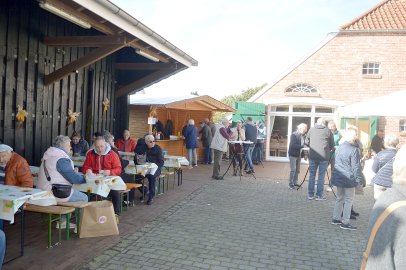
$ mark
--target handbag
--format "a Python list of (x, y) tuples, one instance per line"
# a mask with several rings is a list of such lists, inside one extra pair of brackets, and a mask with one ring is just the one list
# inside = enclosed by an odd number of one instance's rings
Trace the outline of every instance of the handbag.
[(363, 252), (362, 261), (360, 269), (362, 270), (366, 270), (367, 261), (372, 249), (372, 245), (376, 236), (377, 233), (380, 227), (389, 215), (395, 210), (400, 207), (405, 206), (406, 206), (406, 201), (404, 200), (402, 201), (398, 201), (391, 204), (383, 211), (376, 221), (372, 228), (367, 244), (365, 251)]
[[(71, 190), (72, 186), (71, 185), (57, 184), (51, 184), (52, 186), (52, 191), (53, 195), (57, 198), (63, 199), (68, 198), (71, 194)], [(51, 182), (51, 178), (46, 167), (46, 162), (44, 159), (44, 172), (46, 177), (49, 182)]]

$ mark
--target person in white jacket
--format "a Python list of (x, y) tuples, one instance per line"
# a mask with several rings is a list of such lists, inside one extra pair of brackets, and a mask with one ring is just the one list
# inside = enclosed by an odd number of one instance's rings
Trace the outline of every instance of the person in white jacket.
[(225, 118), (220, 124), (216, 125), (216, 131), (214, 135), (211, 143), (210, 148), (212, 148), (214, 153), (214, 161), (212, 179), (219, 180), (223, 180), (223, 178), (220, 174), (220, 169), (221, 161), (223, 153), (227, 152), (228, 142), (232, 136), (232, 132), (228, 130), (229, 125), (229, 121)]
[[(85, 176), (76, 172), (75, 171), (73, 162), (68, 154), (71, 149), (71, 139), (67, 136), (60, 135), (56, 137), (54, 145), (48, 149), (44, 154), (40, 168), (38, 179), (38, 187), (41, 189), (51, 191), (52, 189), (52, 184), (58, 184), (69, 185), (86, 183)], [(69, 196), (65, 198), (55, 198), (60, 202), (88, 201), (87, 195), (72, 188)], [(50, 178), (49, 182), (44, 170), (45, 165)]]

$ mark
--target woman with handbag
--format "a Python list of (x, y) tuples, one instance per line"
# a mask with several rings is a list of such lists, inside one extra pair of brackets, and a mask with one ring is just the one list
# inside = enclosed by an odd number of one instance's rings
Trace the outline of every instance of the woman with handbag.
[(356, 144), (357, 132), (353, 127), (346, 130), (344, 137), (344, 141), (336, 150), (334, 170), (332, 176), (332, 184), (337, 187), (337, 196), (333, 213), (333, 219), (331, 224), (336, 225), (340, 225), (340, 228), (347, 230), (356, 230), (356, 228), (349, 223), (351, 214), (351, 210), (355, 194), (355, 188), (362, 183), (362, 174), (360, 160), (361, 160), (360, 153)]
[(79, 184), (86, 183), (85, 176), (80, 174), (75, 171), (73, 162), (68, 154), (71, 149), (71, 139), (67, 136), (60, 135), (56, 137), (56, 139), (53, 147), (48, 148), (43, 157), (38, 176), (38, 186), (40, 189), (52, 191), (58, 202), (88, 201), (88, 197), (83, 193), (72, 188), (72, 184)]

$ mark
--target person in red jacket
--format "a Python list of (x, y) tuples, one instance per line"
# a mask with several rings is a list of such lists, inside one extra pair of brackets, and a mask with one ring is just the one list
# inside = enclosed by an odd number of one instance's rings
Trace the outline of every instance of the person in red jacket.
[(118, 139), (115, 143), (116, 147), (117, 147), (118, 151), (127, 152), (134, 152), (136, 146), (136, 142), (134, 139), (130, 138), (130, 134), (129, 130), (124, 130), (123, 133), (123, 138)]
[[(94, 143), (94, 148), (87, 153), (85, 161), (82, 167), (82, 172), (88, 175), (95, 174), (102, 174), (108, 176), (118, 176), (122, 173), (122, 169), (119, 157), (113, 150), (112, 152), (110, 145), (106, 143), (103, 137), (97, 137)], [(119, 191), (111, 190), (109, 195), (111, 196), (114, 209), (116, 214), (119, 213)]]

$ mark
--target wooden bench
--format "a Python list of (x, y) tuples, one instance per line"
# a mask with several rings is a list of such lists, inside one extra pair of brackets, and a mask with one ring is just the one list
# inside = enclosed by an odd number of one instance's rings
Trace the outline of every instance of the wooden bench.
[[(121, 204), (122, 203), (124, 199), (124, 195), (128, 196), (127, 197), (127, 202), (130, 203), (129, 198), (129, 193), (131, 190), (132, 189), (138, 188), (142, 187), (142, 184), (130, 183), (125, 183), (125, 184), (127, 187), (126, 191), (122, 193), (122, 197), (123, 196), (120, 200)], [(134, 205), (134, 201), (130, 202)], [(121, 191), (120, 194), (121, 196)]]
[(76, 227), (77, 229), (76, 233), (79, 234), (80, 216), (81, 212), (80, 214), (81, 209), (82, 209), (90, 205), (92, 203), (90, 202), (78, 201), (76, 202), (58, 202), (58, 205), (61, 206), (67, 207), (71, 207), (75, 208), (75, 219), (77, 227)]
[[(61, 244), (61, 226), (59, 226), (58, 233), (59, 231), (58, 238), (58, 242), (52, 245), (52, 223), (55, 221), (59, 221), (59, 224), (61, 224), (62, 215), (65, 215), (66, 219), (66, 228), (65, 226), (66, 234), (66, 240), (69, 240), (70, 227), (70, 219), (71, 213), (75, 211), (75, 208), (71, 207), (57, 206), (41, 206), (30, 204), (26, 204), (24, 210), (25, 211), (48, 214), (48, 218), (47, 222), (48, 226), (48, 243), (47, 248), (51, 248), (57, 245)], [(54, 214), (58, 217), (53, 218)]]

